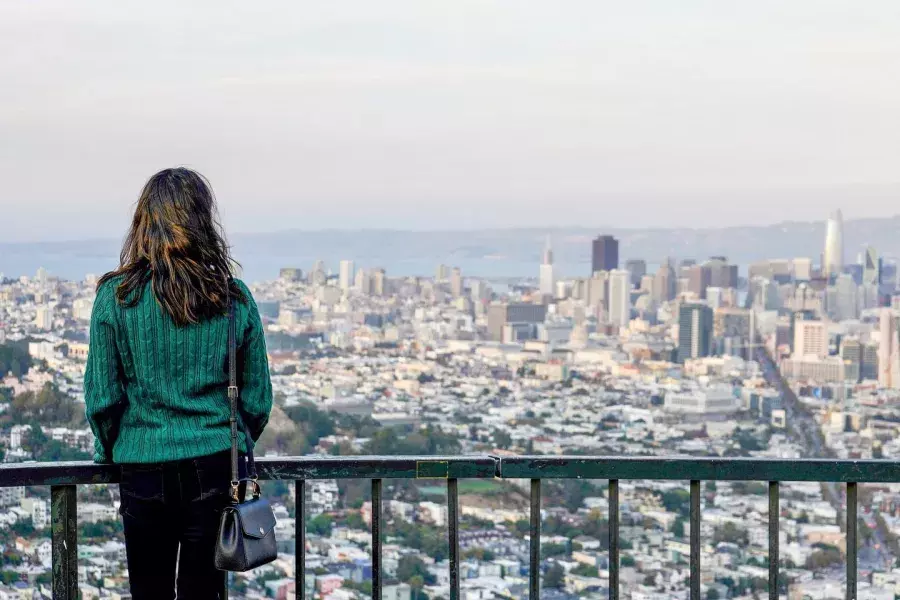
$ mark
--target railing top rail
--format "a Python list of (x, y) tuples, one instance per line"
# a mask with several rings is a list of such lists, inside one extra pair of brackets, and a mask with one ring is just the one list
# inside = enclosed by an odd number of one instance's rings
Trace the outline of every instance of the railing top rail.
[[(268, 480), (327, 479), (361, 479), (374, 478), (401, 479), (492, 478), (497, 475), (497, 459), (489, 456), (349, 456), (345, 457), (293, 457), (259, 458), (257, 464), (260, 478)], [(119, 483), (120, 469), (117, 465), (102, 465), (84, 461), (43, 463), (36, 462), (0, 464), (0, 486), (103, 484)]]
[[(777, 481), (900, 483), (900, 462), (883, 460), (778, 459), (677, 457), (629, 457), (537, 456), (497, 457), (483, 456), (381, 456), (260, 458), (258, 462), (260, 477), (267, 480), (328, 479), (456, 479), (501, 477), (505, 479), (607, 479), (630, 480)], [(118, 483), (120, 470), (116, 465), (100, 465), (87, 462), (30, 463), (0, 464), (0, 487), (31, 485), (64, 485)]]
[(900, 483), (900, 461), (880, 460), (787, 459), (683, 457), (601, 457), (563, 456), (500, 457), (499, 470), (501, 477), (508, 479), (559, 478), (639, 480), (763, 481), (850, 482)]

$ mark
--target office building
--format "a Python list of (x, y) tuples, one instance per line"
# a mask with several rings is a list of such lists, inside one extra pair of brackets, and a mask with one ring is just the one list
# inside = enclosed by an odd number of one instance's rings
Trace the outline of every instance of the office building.
[(643, 277), (647, 274), (647, 264), (645, 260), (639, 259), (632, 259), (625, 262), (625, 269), (630, 273), (630, 281), (633, 288), (639, 288), (641, 285)]
[[(748, 358), (753, 324), (753, 312), (749, 309), (725, 307), (713, 310), (713, 334), (716, 342), (716, 346), (723, 355), (738, 356)], [(709, 288), (713, 290), (718, 288)]]
[(855, 319), (859, 316), (858, 305), (858, 287), (852, 276), (846, 273), (837, 276), (834, 286), (834, 305), (829, 305), (829, 312), (836, 321)]
[(626, 270), (619, 270), (617, 269), (610, 272), (609, 277), (609, 323), (623, 328), (627, 326), (631, 319), (631, 282), (630, 273)]
[(670, 301), (675, 298), (677, 286), (677, 280), (672, 266), (668, 262), (659, 267), (654, 277), (653, 288), (651, 294), (653, 300), (657, 303), (662, 303)]
[(460, 298), (463, 294), (463, 279), (460, 268), (454, 267), (451, 272), (450, 277), (450, 287), (451, 295), (455, 298)]
[(371, 278), (368, 272), (361, 268), (356, 272), (355, 283), (355, 288), (365, 295), (371, 294), (372, 290)]
[(492, 303), (488, 311), (488, 332), (491, 339), (499, 342), (514, 341), (504, 337), (504, 332), (515, 331), (520, 335), (523, 330), (530, 330), (537, 336), (537, 324), (544, 322), (546, 318), (547, 306), (542, 304), (516, 303)]
[(710, 286), (711, 278), (711, 272), (709, 268), (703, 265), (693, 265), (686, 268), (688, 285), (688, 291), (699, 299), (706, 299), (706, 289)]
[(879, 285), (881, 281), (882, 262), (875, 248), (870, 246), (865, 249), (863, 257), (863, 284), (873, 286)]
[(449, 272), (449, 267), (443, 264), (439, 264), (437, 268), (436, 273), (436, 282), (444, 282), (448, 280), (450, 271)]
[(812, 260), (809, 258), (794, 258), (792, 261), (792, 271), (794, 282), (807, 282), (811, 280), (812, 276)]
[(543, 297), (552, 296), (556, 292), (555, 287), (555, 278), (553, 260), (553, 253), (549, 237), (548, 237), (543, 254), (540, 268), (539, 279), (539, 291)]
[(593, 240), (592, 249), (592, 274), (601, 271), (611, 271), (619, 268), (619, 243), (617, 239), (612, 236), (604, 235)]
[(862, 381), (877, 381), (879, 377), (878, 366), (878, 344), (868, 343), (862, 346), (861, 371), (860, 376)]
[(793, 356), (796, 358), (807, 358), (812, 357), (824, 359), (828, 354), (828, 336), (826, 323), (819, 320), (796, 320), (794, 327), (794, 349)]
[(48, 305), (42, 305), (37, 307), (35, 322), (35, 326), (39, 329), (45, 331), (49, 331), (53, 329), (54, 311), (52, 307)]
[(709, 356), (711, 352), (713, 325), (713, 317), (712, 310), (704, 304), (694, 303), (684, 303), (679, 310), (678, 357), (679, 362), (683, 362), (689, 359), (700, 358)]
[(372, 294), (376, 296), (385, 296), (387, 293), (387, 282), (386, 273), (384, 269), (379, 268), (374, 270), (372, 274), (371, 284)]
[(593, 273), (592, 277), (588, 282), (588, 305), (593, 308), (600, 308), (605, 311), (608, 307), (609, 275), (609, 271), (598, 271)]
[(826, 224), (826, 234), (823, 267), (823, 273), (828, 279), (832, 279), (838, 276), (843, 270), (843, 224), (842, 215), (840, 210), (836, 210), (830, 216)]
[(339, 286), (342, 291), (349, 291), (355, 281), (353, 281), (354, 275), (354, 263), (350, 260), (341, 260), (339, 268)]
[(878, 365), (879, 372), (878, 381), (880, 387), (893, 389), (900, 386), (900, 372), (898, 361), (898, 351), (900, 347), (898, 343), (897, 317), (893, 310), (884, 308), (880, 311), (879, 326), (879, 342)]
[(863, 352), (863, 346), (858, 339), (845, 339), (841, 341), (840, 351), (840, 355), (845, 364), (845, 375), (848, 381), (859, 382), (861, 379)]
[(738, 267), (728, 263), (726, 257), (720, 256), (715, 256), (706, 262), (704, 266), (709, 272), (709, 286), (725, 289), (738, 287)]

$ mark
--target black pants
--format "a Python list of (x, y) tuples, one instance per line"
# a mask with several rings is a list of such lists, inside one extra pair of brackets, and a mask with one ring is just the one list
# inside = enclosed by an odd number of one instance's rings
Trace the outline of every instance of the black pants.
[[(229, 451), (209, 456), (166, 463), (122, 465), (120, 512), (123, 518), (130, 586), (133, 600), (170, 600), (176, 597), (180, 600), (218, 600), (224, 597), (225, 573), (214, 567), (214, 552), (221, 511), (228, 504), (231, 478)], [(244, 461), (240, 460), (241, 478), (246, 477)]]

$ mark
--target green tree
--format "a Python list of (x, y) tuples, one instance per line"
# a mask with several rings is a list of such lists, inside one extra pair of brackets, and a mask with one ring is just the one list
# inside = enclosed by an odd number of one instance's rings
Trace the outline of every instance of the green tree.
[(327, 537), (331, 535), (332, 530), (333, 520), (331, 515), (321, 514), (316, 516), (307, 523), (307, 531), (312, 534)]
[(599, 575), (598, 570), (595, 566), (591, 566), (586, 564), (581, 564), (572, 569), (571, 573), (575, 575), (586, 577), (598, 577)]
[(557, 589), (563, 586), (565, 576), (565, 572), (562, 566), (556, 563), (554, 563), (547, 571), (544, 575), (543, 582), (543, 587), (549, 589)]
[(428, 571), (427, 567), (422, 559), (415, 555), (408, 554), (401, 557), (399, 561), (396, 575), (398, 580), (408, 583), (412, 586), (411, 580), (416, 577), (420, 578), (424, 584), (433, 585), (436, 581), (435, 576)]
[(749, 541), (748, 531), (739, 527), (734, 522), (726, 522), (723, 526), (719, 526), (714, 529), (714, 534), (713, 539), (714, 543), (719, 543), (723, 542), (741, 545), (746, 545)]
[(31, 357), (28, 352), (26, 343), (8, 343), (6, 344), (0, 344), (0, 377), (4, 377), (8, 373), (19, 379), (25, 375), (33, 364)]
[(690, 493), (685, 490), (667, 490), (662, 495), (661, 500), (667, 511), (677, 513), (685, 517), (689, 516), (690, 512)]
[(685, 535), (685, 521), (681, 518), (676, 519), (671, 528), (671, 533), (678, 538), (683, 538)]
[(541, 550), (541, 555), (545, 557), (563, 556), (568, 554), (568, 550), (566, 546), (562, 544), (549, 543), (542, 545)]
[(507, 432), (499, 429), (494, 429), (492, 436), (493, 435), (494, 442), (497, 448), (502, 449), (507, 449), (511, 447), (512, 443), (512, 439), (511, 435)]

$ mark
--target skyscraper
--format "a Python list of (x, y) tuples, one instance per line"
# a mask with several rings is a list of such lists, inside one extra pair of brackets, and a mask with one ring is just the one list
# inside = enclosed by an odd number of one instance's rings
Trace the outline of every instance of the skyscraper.
[(651, 296), (654, 301), (658, 303), (662, 303), (672, 300), (675, 296), (677, 283), (675, 273), (670, 263), (666, 262), (658, 270), (655, 276)]
[(601, 271), (611, 271), (619, 268), (619, 243), (617, 239), (612, 236), (606, 235), (597, 237), (593, 242), (592, 249), (592, 274)]
[(704, 265), (694, 265), (687, 268), (688, 289), (691, 293), (695, 294), (698, 299), (706, 299), (706, 289), (710, 286), (711, 278), (711, 272), (710, 268)]
[(696, 303), (685, 303), (679, 308), (678, 361), (682, 363), (688, 359), (705, 357), (710, 355), (713, 327), (713, 312), (707, 305)]
[(620, 327), (626, 327), (631, 319), (631, 292), (630, 273), (625, 270), (619, 270), (617, 269), (610, 272), (609, 277), (609, 322)]
[(454, 298), (458, 298), (462, 296), (463, 292), (463, 280), (460, 268), (454, 267), (451, 272), (450, 279), (450, 283), (451, 293)]
[(709, 286), (726, 289), (738, 287), (738, 267), (728, 263), (726, 258), (722, 256), (711, 257), (703, 266), (709, 271)]
[(555, 292), (555, 278), (553, 262), (553, 254), (549, 236), (548, 236), (543, 254), (542, 261), (540, 268), (540, 292), (542, 296), (552, 296)]
[(866, 285), (876, 285), (880, 284), (881, 278), (881, 261), (875, 248), (868, 245), (863, 256), (863, 283)]
[(639, 259), (632, 259), (625, 262), (625, 269), (630, 273), (631, 287), (636, 288), (640, 286), (642, 278), (647, 274), (647, 264), (645, 260)]
[(354, 275), (354, 263), (350, 260), (341, 260), (339, 268), (339, 286), (342, 291), (347, 291), (352, 287)]
[(815, 320), (804, 320), (795, 322), (794, 341), (794, 357), (799, 358), (813, 357), (820, 358), (825, 358), (828, 353), (828, 337), (826, 325), (823, 321)]
[(835, 210), (830, 216), (826, 224), (826, 231), (825, 248), (823, 266), (823, 274), (830, 279), (841, 273), (843, 266), (843, 227), (842, 214), (840, 210)]
[(879, 387), (886, 388), (895, 388), (900, 386), (900, 379), (898, 371), (898, 349), (898, 341), (897, 320), (892, 309), (883, 308), (880, 315), (880, 336), (878, 354), (878, 379)]

